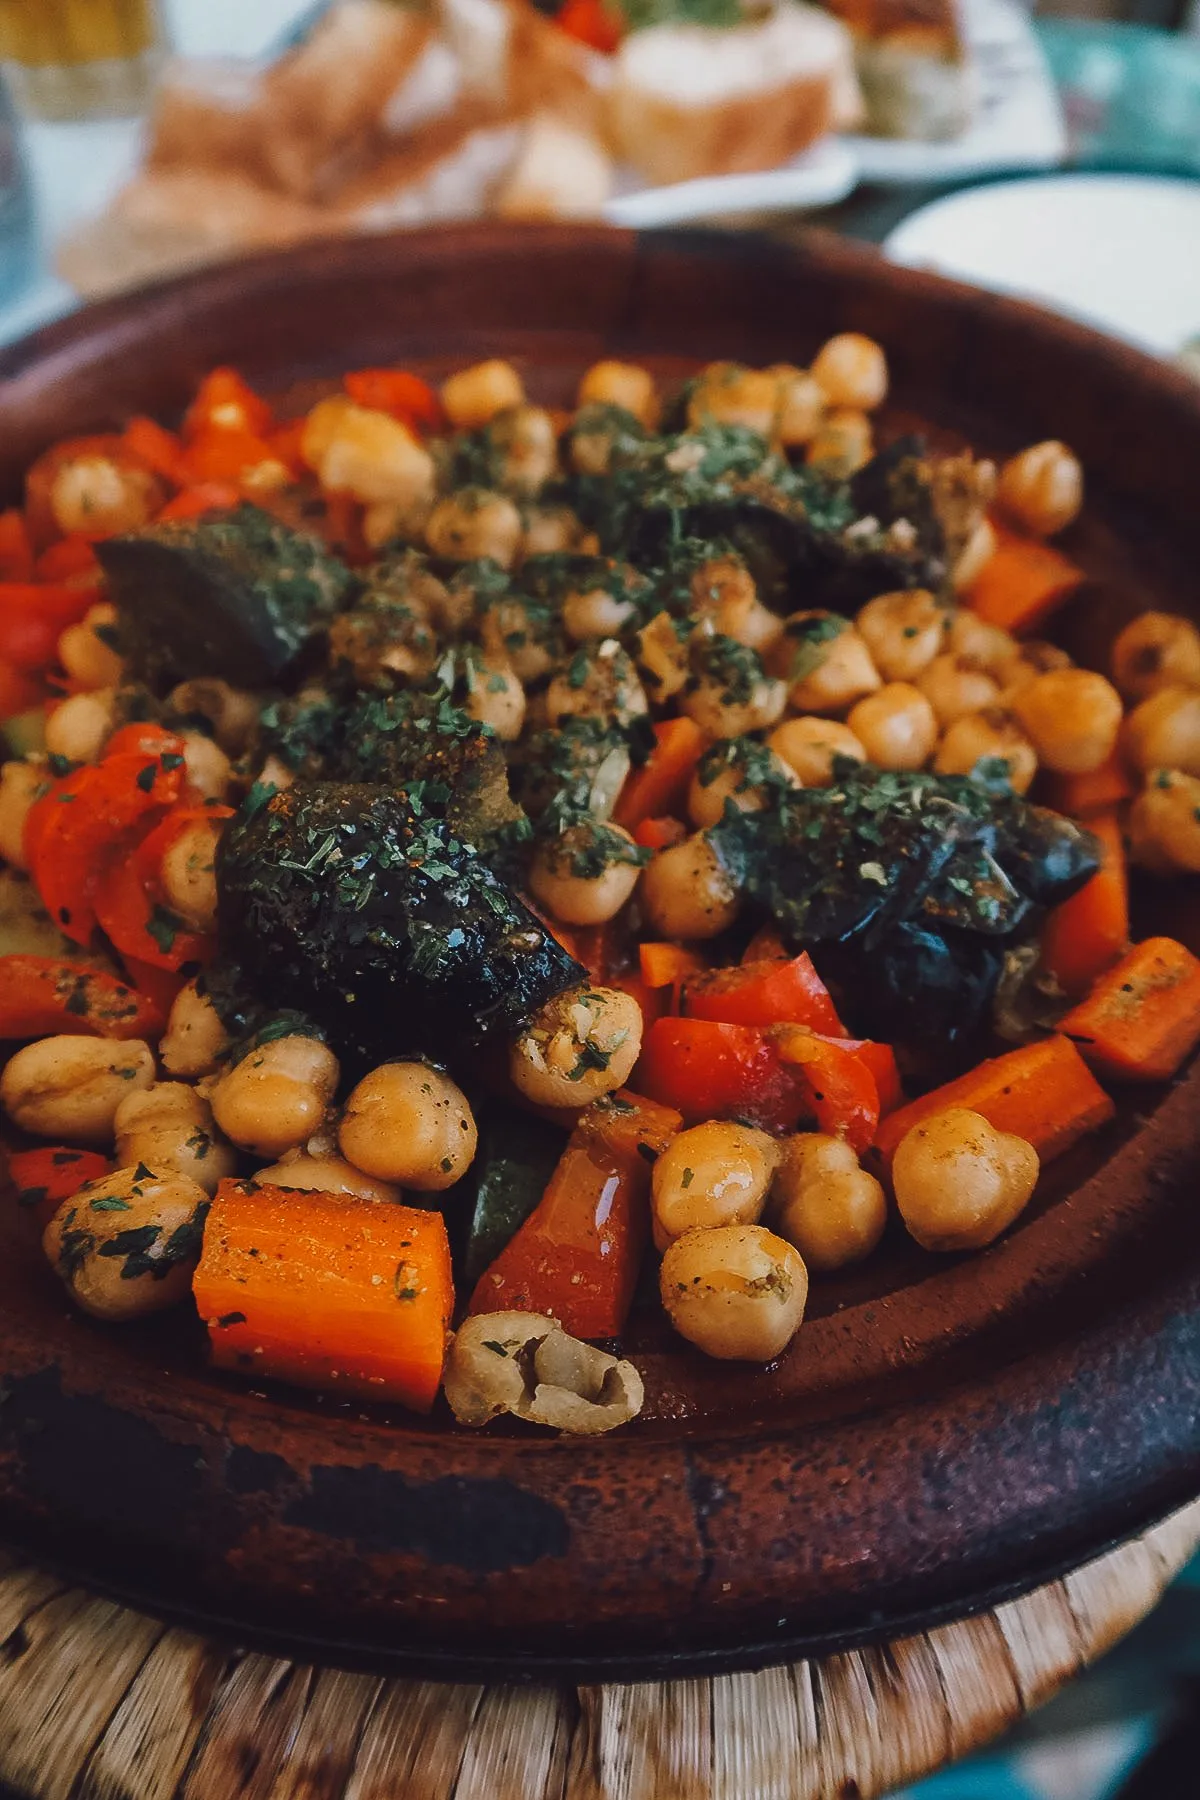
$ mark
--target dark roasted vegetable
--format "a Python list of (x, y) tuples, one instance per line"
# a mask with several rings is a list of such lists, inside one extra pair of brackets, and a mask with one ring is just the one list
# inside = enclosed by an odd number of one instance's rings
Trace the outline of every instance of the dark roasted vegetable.
[(897, 774), (847, 763), (839, 765), (837, 786), (820, 789), (783, 789), (762, 813), (728, 813), (709, 835), (719, 854), (743, 889), (771, 915), (790, 944), (815, 952), (822, 975), (837, 987), (853, 1026), (866, 1034), (912, 1036), (915, 1023), (923, 1036), (940, 1032), (950, 1042), (977, 1027), (999, 980), (1006, 951), (1039, 907), (1056, 904), (1082, 886), (1098, 866), (1099, 850), (1090, 833), (1074, 822), (1032, 806), (993, 782), (920, 774)]
[(562, 1130), (506, 1106), (492, 1105), (481, 1123), (479, 1151), (472, 1172), (473, 1195), (462, 1268), (465, 1281), (472, 1285), (500, 1253), (541, 1200), (566, 1144)]
[(361, 1062), (423, 1049), (460, 1050), (464, 1043), (511, 1030), (551, 996), (581, 981), (586, 974), (434, 809), (446, 803), (445, 788), (414, 782), (403, 792), (364, 784), (297, 783), (256, 806), (247, 803), (222, 838), (217, 863), (220, 950), (249, 993), (276, 1006), (282, 997), (315, 1019), (343, 1055)]
[(95, 547), (120, 615), (121, 640), (132, 677), (159, 691), (184, 678), (220, 677), (246, 688), (277, 683), (352, 592), (355, 577), (317, 541), (293, 532), (263, 511), (246, 504), (231, 512), (147, 527), (140, 532), (103, 541)]

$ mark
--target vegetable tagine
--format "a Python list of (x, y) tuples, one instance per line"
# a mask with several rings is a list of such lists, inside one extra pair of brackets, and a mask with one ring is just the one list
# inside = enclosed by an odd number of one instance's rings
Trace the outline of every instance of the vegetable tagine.
[(1082, 471), (1063, 443), (1037, 443), (1001, 466), (906, 435), (875, 442), (888, 376), (882, 349), (852, 333), (826, 342), (809, 369), (712, 364), (669, 394), (643, 368), (607, 361), (587, 370), (571, 415), (530, 403), (514, 366), (490, 360), (432, 387), (401, 369), (358, 370), (300, 418), (283, 418), (232, 369), (212, 372), (175, 431), (147, 419), (52, 447), (29, 471), (23, 503), (0, 515), (0, 704), (10, 756), (0, 773), (0, 1030), (13, 1049), (0, 1077), (15, 1201), (73, 1301), (102, 1321), (195, 1304), (219, 1369), (429, 1411), (442, 1391), (464, 1425), (504, 1415), (569, 1432), (609, 1431), (642, 1408), (642, 1377), (627, 1356), (630, 1313), (661, 1305), (686, 1354), (761, 1363), (802, 1351), (807, 1288), (873, 1253), (888, 1229), (937, 1254), (984, 1250), (1019, 1219), (1046, 1164), (1114, 1118), (1114, 1091), (1169, 1080), (1200, 1041), (1200, 961), (1170, 937), (1130, 943), (1129, 867), (1156, 878), (1200, 872), (1200, 633), (1188, 619), (1146, 611), (1121, 631), (1102, 674), (1037, 635), (1085, 577), (1049, 540), (1080, 511)]

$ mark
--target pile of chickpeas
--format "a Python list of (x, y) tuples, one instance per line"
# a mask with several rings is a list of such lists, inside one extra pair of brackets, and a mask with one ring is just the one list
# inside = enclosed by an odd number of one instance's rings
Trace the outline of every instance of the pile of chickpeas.
[[(1118, 754), (1145, 783), (1128, 816), (1134, 856), (1150, 870), (1200, 870), (1200, 632), (1184, 619), (1148, 611), (1116, 639), (1110, 681), (1049, 643), (1020, 641), (970, 611), (969, 592), (997, 545), (988, 509), (1040, 538), (1069, 526), (1083, 502), (1080, 463), (1061, 442), (1036, 443), (1002, 465), (956, 458), (962, 505), (949, 582), (962, 604), (921, 589), (878, 594), (852, 618), (813, 609), (782, 618), (762, 603), (745, 563), (718, 550), (693, 573), (687, 621), (638, 607), (646, 578), (622, 565), (562, 598), (563, 653), (520, 594), (519, 565), (534, 554), (599, 551), (579, 517), (543, 492), (564, 470), (603, 477), (612, 453), (611, 427), (584, 422), (564, 438), (561, 418), (528, 401), (517, 369), (494, 359), (451, 376), (440, 396), (453, 431), (490, 430), (500, 469), (495, 487), (444, 490), (446, 460), (396, 420), (337, 395), (315, 405), (303, 425), (302, 457), (322, 488), (359, 502), (364, 539), (377, 548), (401, 538), (453, 565), (487, 557), (516, 576), (512, 592), (485, 606), (426, 572), (409, 591), (405, 629), (382, 645), (347, 615), (334, 626), (338, 659), (362, 676), (423, 682), (453, 645), (470, 715), (506, 742), (583, 717), (619, 726), (680, 711), (728, 756), (716, 777), (691, 781), (684, 837), (645, 860), (611, 816), (630, 764), (617, 747), (593, 784), (594, 819), (536, 847), (527, 882), (536, 905), (563, 927), (600, 926), (634, 904), (646, 935), (702, 944), (735, 923), (742, 899), (706, 834), (727, 806), (762, 808), (771, 783), (826, 786), (838, 756), (890, 770), (968, 775), (983, 758), (1002, 758), (1022, 794), (1040, 770), (1086, 776)], [(339, 1060), (319, 1038), (288, 1030), (236, 1059), (213, 1005), (193, 981), (180, 992), (159, 1046), (56, 1035), (17, 1052), (0, 1076), (0, 1103), (17, 1126), (51, 1140), (114, 1149), (121, 1167), (104, 1191), (125, 1206), (89, 1217), (94, 1251), (62, 1257), (63, 1208), (45, 1245), (80, 1304), (103, 1317), (124, 1317), (177, 1300), (188, 1274), (125, 1281), (101, 1245), (120, 1229), (179, 1220), (247, 1156), (265, 1181), (382, 1201), (448, 1189), (471, 1165), (478, 1139), (469, 1101), (448, 1074), (417, 1061), (389, 1062), (365, 1075), (339, 1107)], [(712, 1356), (770, 1360), (786, 1345), (803, 1317), (809, 1280), (870, 1254), (886, 1226), (885, 1190), (842, 1140), (811, 1132), (784, 1138), (714, 1120), (684, 1131), (654, 1166), (652, 1204), (663, 1304), (680, 1333)], [(710, 364), (689, 390), (688, 426), (741, 425), (813, 465), (851, 474), (874, 454), (872, 414), (886, 398), (889, 372), (880, 346), (853, 332), (826, 342), (808, 369)], [(915, 1239), (933, 1250), (976, 1248), (1004, 1230), (1032, 1194), (1038, 1159), (1030, 1147), (958, 1108), (916, 1127), (897, 1152), (892, 1178), (899, 1213)], [(638, 1002), (619, 988), (587, 984), (549, 1000), (508, 1045), (509, 1075), (520, 1096), (537, 1106), (580, 1107), (619, 1088), (635, 1072), (644, 1026)], [(176, 716), (209, 723), (182, 731), (189, 784), (208, 800), (234, 803), (250, 779), (292, 780), (277, 757), (253, 768), (247, 755), (264, 697), (215, 681), (188, 681), (168, 698)], [(48, 714), (44, 752), (77, 764), (97, 761), (118, 721), (122, 662), (112, 645), (113, 607), (100, 598), (58, 644), (74, 692)], [(135, 529), (152, 518), (153, 496), (139, 474), (92, 454), (59, 470), (50, 502), (60, 529)], [(217, 819), (195, 822), (174, 842), (161, 875), (165, 903), (195, 931), (215, 929)], [(650, 432), (660, 423), (662, 398), (646, 369), (606, 360), (582, 377), (579, 407), (622, 408)], [(0, 768), (0, 857), (21, 871), (24, 821), (47, 776), (40, 754)], [(670, 455), (682, 473), (703, 451), (684, 436)], [(743, 653), (741, 683), (729, 681), (728, 645)], [(757, 741), (752, 771), (740, 761), (744, 739)]]

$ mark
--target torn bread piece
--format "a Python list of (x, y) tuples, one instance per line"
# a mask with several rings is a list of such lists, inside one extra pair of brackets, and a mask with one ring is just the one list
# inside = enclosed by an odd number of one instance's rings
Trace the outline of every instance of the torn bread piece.
[(381, 117), (436, 33), (431, 14), (387, 0), (338, 0), (303, 44), (270, 69), (264, 78), (265, 129), (262, 149), (270, 174), (282, 189), (303, 201), (331, 198), (347, 177), (364, 165), (379, 134)]
[(965, 36), (958, 0), (825, 0), (829, 10), (849, 27), (854, 40), (857, 67), (866, 106), (866, 130), (876, 135), (924, 141), (944, 140), (958, 135), (968, 127), (978, 107), (979, 77)]
[(399, 227), (481, 217), (487, 210), (494, 193), (511, 169), (520, 149), (525, 127), (521, 122), (494, 122), (483, 109), (463, 106), (451, 117), (427, 126), (409, 146), (395, 149), (345, 187), (327, 214), (335, 229), (351, 231), (384, 231)]
[(150, 168), (180, 167), (194, 170), (226, 168), (267, 176), (262, 151), (263, 72), (256, 63), (236, 58), (177, 58), (168, 63), (159, 80), (153, 110), (148, 123), (147, 163)]
[(517, 161), (497, 192), (492, 210), (499, 217), (515, 220), (584, 219), (600, 217), (613, 189), (615, 170), (610, 154), (594, 134), (552, 113), (540, 113), (530, 121)]
[(617, 51), (613, 84), (607, 104), (609, 135), (617, 154), (653, 184), (669, 184), (704, 176), (780, 167), (831, 130), (855, 123), (862, 112), (849, 33), (842, 24), (814, 7), (783, 0), (763, 20), (721, 30), (695, 25), (662, 25), (631, 34)]

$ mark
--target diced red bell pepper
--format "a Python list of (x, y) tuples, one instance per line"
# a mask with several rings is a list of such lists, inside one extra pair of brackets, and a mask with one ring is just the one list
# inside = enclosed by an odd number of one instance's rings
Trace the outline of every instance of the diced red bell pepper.
[(301, 451), (306, 428), (306, 420), (302, 418), (290, 421), (270, 432), (266, 440), (274, 458), (283, 463), (293, 477), (300, 478), (307, 468)]
[(186, 485), (188, 478), (188, 468), (182, 441), (177, 435), (146, 416), (135, 416), (127, 425), (122, 438), (126, 446), (145, 466), (176, 487)]
[(146, 822), (147, 828), (134, 847), (126, 846), (111, 858), (95, 892), (95, 911), (101, 925), (121, 955), (158, 970), (175, 971), (190, 963), (208, 960), (214, 947), (208, 936), (185, 928), (164, 904), (159, 877), (164, 857), (181, 832), (198, 819), (224, 819), (232, 816), (231, 808), (184, 805)]
[(254, 433), (210, 426), (199, 432), (187, 446), (185, 485), (191, 488), (209, 483), (230, 484), (239, 488), (253, 483), (256, 472), (268, 465), (279, 462), (266, 439)]
[(184, 521), (199, 517), (211, 512), (230, 510), (240, 505), (243, 497), (236, 485), (226, 482), (205, 482), (185, 488), (158, 513), (158, 522)]
[(707, 741), (700, 727), (686, 715), (658, 722), (653, 728), (656, 743), (646, 762), (630, 773), (623, 787), (614, 812), (615, 823), (632, 832), (646, 819), (675, 813), (682, 810), (691, 778)]
[(81, 620), (95, 598), (88, 587), (0, 581), (0, 658), (22, 672), (29, 674), (56, 662), (58, 641), (64, 628)]
[(421, 378), (407, 371), (383, 368), (370, 368), (346, 373), (343, 385), (350, 398), (362, 407), (387, 413), (409, 426), (429, 432), (439, 430), (446, 421), (437, 392)]
[(34, 550), (23, 512), (15, 508), (0, 512), (0, 581), (29, 582), (34, 575)]
[(588, 1109), (574, 1129), (542, 1200), (476, 1285), (468, 1310), (473, 1314), (515, 1309), (551, 1315), (571, 1334), (584, 1338), (613, 1338), (621, 1333), (631, 1304), (648, 1235), (651, 1164), (683, 1124), (679, 1114), (625, 1091)]
[(639, 1088), (652, 1098), (681, 1112), (689, 1123), (722, 1118), (738, 1119), (774, 1131), (793, 1131), (810, 1108), (808, 1084), (801, 1068), (784, 1064), (774, 1043), (758, 1028), (686, 1017), (666, 1017), (654, 1022), (645, 1038), (636, 1073)]
[(634, 840), (640, 847), (656, 851), (671, 847), (683, 841), (688, 834), (687, 826), (677, 818), (666, 816), (660, 818), (646, 819), (640, 822), (633, 831)]
[(783, 1062), (801, 1069), (807, 1081), (819, 1131), (844, 1138), (859, 1156), (873, 1143), (880, 1119), (880, 1101), (876, 1082), (868, 1063), (851, 1051), (815, 1032), (789, 1031), (778, 1033), (774, 1043)]
[(185, 768), (182, 758), (121, 751), (60, 781), (32, 808), (26, 825), (25, 846), (34, 882), (51, 917), (72, 941), (87, 944), (97, 919), (92, 898), (107, 857), (148, 817), (177, 802), (184, 786)]
[(0, 956), (0, 1039), (35, 1038), (55, 1034), (97, 1036), (116, 1039), (137, 1038), (160, 1029), (163, 1022), (155, 1006), (131, 986), (106, 973), (64, 959), (16, 953)]
[(805, 951), (787, 961), (769, 960), (710, 971), (686, 982), (682, 1009), (692, 1017), (763, 1027), (779, 1024), (798, 1024), (832, 1037), (847, 1036), (830, 995)]
[(123, 954), (122, 961), (129, 980), (161, 1023), (157, 1030), (151, 1029), (151, 1037), (162, 1036), (172, 1007), (180, 991), (187, 983), (187, 975), (177, 970), (166, 970), (150, 964), (129, 954)]
[(49, 583), (60, 583), (73, 586), (96, 586), (101, 582), (102, 576), (93, 541), (79, 534), (70, 534), (44, 549), (37, 559), (34, 572), (37, 580)]
[(213, 428), (236, 432), (265, 433), (272, 425), (271, 407), (249, 385), (237, 371), (229, 367), (217, 367), (204, 378), (185, 417), (183, 435), (190, 442), (203, 431)]
[(16, 1191), (17, 1205), (27, 1213), (32, 1229), (40, 1236), (61, 1204), (87, 1183), (113, 1173), (114, 1164), (98, 1152), (81, 1150), (66, 1146), (47, 1146), (11, 1154), (8, 1165), (9, 1180)]
[(667, 988), (651, 988), (637, 970), (627, 970), (607, 977), (607, 984), (628, 994), (637, 1001), (643, 1017), (644, 1029), (667, 1011), (670, 996)]
[(611, 54), (617, 50), (624, 34), (624, 23), (620, 13), (612, 9), (602, 0), (568, 0), (554, 19), (555, 24), (568, 35), (602, 53)]
[(0, 661), (0, 722), (34, 709), (45, 696), (44, 686), (33, 676), (15, 668), (10, 664)]

